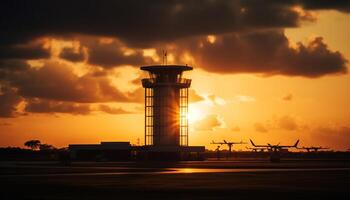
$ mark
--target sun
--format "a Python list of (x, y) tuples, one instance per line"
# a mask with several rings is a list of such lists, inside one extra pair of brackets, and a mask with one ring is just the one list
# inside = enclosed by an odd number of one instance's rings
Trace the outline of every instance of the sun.
[(192, 124), (202, 119), (203, 117), (203, 113), (200, 108), (199, 108), (194, 105), (190, 105), (189, 107), (188, 118), (189, 124)]

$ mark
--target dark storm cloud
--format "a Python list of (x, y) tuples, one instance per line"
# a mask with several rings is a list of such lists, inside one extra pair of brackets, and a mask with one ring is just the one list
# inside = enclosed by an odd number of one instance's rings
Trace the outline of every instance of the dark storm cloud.
[(291, 7), (297, 4), (293, 1), (282, 1), (286, 3), (275, 1), (259, 1), (219, 0), (215, 1), (209, 0), (171, 0), (167, 1), (157, 0), (139, 0), (117, 1), (106, 0), (92, 1), (78, 0), (74, 1), (62, 0), (50, 0), (22, 1), (2, 0), (0, 14), (1, 18), (0, 25), (0, 43), (22, 43), (32, 38), (41, 36), (81, 34), (117, 37), (128, 43), (139, 46), (153, 44), (154, 42), (174, 40), (182, 37), (229, 32), (244, 28), (253, 29), (261, 27), (267, 28), (276, 27), (286, 27), (297, 26), (303, 18)]
[(300, 20), (304, 19), (293, 7), (298, 5), (308, 9), (335, 9), (341, 11), (349, 11), (349, 0), (294, 0), (278, 1), (269, 0), (265, 1), (257, 0), (172, 0), (165, 1), (159, 0), (126, 0), (122, 1), (102, 0), (89, 1), (81, 0), (70, 1), (66, 0), (39, 0), (33, 1), (25, 0), (21, 1), (7, 0), (2, 0), (0, 8), (0, 43), (21, 43), (35, 37), (46, 35), (83, 34), (105, 36), (115, 36), (133, 44), (150, 44), (157, 41), (167, 41), (183, 37), (198, 35), (229, 32), (244, 28), (253, 29), (259, 27), (284, 27), (297, 26)]
[(35, 113), (64, 113), (78, 115), (83, 115), (90, 114), (91, 110), (90, 105), (84, 104), (80, 104), (68, 102), (60, 102), (47, 100), (31, 99), (26, 101), (28, 102), (27, 103), (25, 109), (26, 112)]
[(300, 20), (315, 20), (310, 17), (310, 18), (303, 16), (291, 8), (296, 5), (294, 1), (289, 0), (279, 1), (268, 0), (263, 1), (259, 0), (241, 0), (241, 11), (240, 20), (241, 26), (252, 29), (263, 28), (294, 27), (299, 25)]
[[(305, 9), (303, 14), (293, 8), (298, 5), (310, 10), (325, 9), (335, 9), (341, 11), (349, 11), (348, 1), (315, 1), (289, 0), (285, 1), (233, 0), (153, 0), (133, 0), (123, 1), (101, 0), (97, 1), (39, 0), (34, 1), (18, 0), (1, 0), (0, 5), (0, 83), (7, 83), (10, 89), (3, 89), (0, 98), (0, 116), (14, 116), (21, 98), (28, 99), (27, 112), (51, 112), (80, 114), (89, 113), (88, 103), (113, 102), (143, 102), (143, 90), (140, 86), (134, 91), (123, 93), (113, 86), (107, 77), (109, 68), (122, 65), (136, 65), (152, 64), (153, 60), (144, 57), (142, 48), (156, 48), (159, 56), (160, 49), (171, 43), (178, 48), (182, 48), (192, 54), (201, 67), (208, 71), (220, 73), (259, 73), (267, 75), (280, 74), (294, 76), (319, 77), (323, 75), (346, 72), (346, 59), (338, 52), (330, 51), (320, 37), (306, 45), (298, 44), (296, 48), (292, 48), (282, 30), (287, 27), (296, 27), (304, 20), (314, 20)], [(77, 40), (81, 45), (78, 50), (71, 48), (62, 48), (59, 57), (74, 62), (86, 62), (99, 67), (80, 77), (73, 73), (72, 68), (60, 63), (44, 61), (45, 65), (40, 68), (30, 68), (26, 60), (47, 59), (51, 57), (49, 43), (42, 37), (64, 40)], [(201, 39), (209, 34), (218, 36), (214, 44)], [(102, 112), (119, 113), (118, 109), (102, 107)], [(193, 93), (191, 98), (198, 102), (202, 97)], [(107, 36), (112, 42), (101, 42), (101, 36)], [(176, 61), (181, 57), (175, 55)], [(185, 41), (185, 45), (180, 42)]]
[(299, 3), (306, 9), (317, 10), (321, 10), (323, 9), (328, 10), (332, 9), (337, 10), (344, 12), (350, 12), (350, 1), (348, 0), (299, 0)]
[(84, 52), (82, 48), (79, 48), (77, 52), (74, 48), (63, 48), (59, 55), (61, 59), (62, 58), (72, 62), (80, 62), (84, 61), (85, 57), (85, 56)]
[(66, 0), (39, 0), (33, 1), (25, 0), (21, 1), (7, 0), (2, 0), (0, 4), (0, 45), (7, 45), (22, 44), (42, 36), (61, 36), (84, 35), (107, 36), (116, 37), (131, 45), (138, 46), (153, 46), (158, 42), (167, 42), (184, 37), (226, 33), (235, 31), (248, 30), (254, 30), (263, 28), (281, 28), (298, 26), (301, 20), (311, 20), (293, 8), (298, 5), (310, 9), (327, 9), (348, 10), (349, 6), (348, 1), (329, 1), (323, 0), (319, 1), (295, 0), (280, 1), (240, 0), (171, 0), (167, 1), (157, 0), (126, 0), (122, 1), (102, 0), (89, 1), (81, 0), (70, 1)]
[[(50, 56), (50, 49), (48, 48), (44, 48), (44, 45), (43, 41), (37, 41), (33, 40), (35, 41), (30, 41), (26, 43), (16, 44), (11, 44), (5, 45), (7, 44), (0, 45), (0, 60), (11, 59), (40, 59), (49, 58)], [(1, 30), (0, 33), (1, 35)]]
[(208, 71), (220, 73), (244, 73), (248, 72), (255, 73), (261, 73), (267, 75), (273, 75), (278, 74), (294, 76), (317, 77), (328, 74), (342, 74), (347, 72), (346, 65), (347, 61), (342, 54), (336, 51), (331, 51), (320, 37), (316, 38), (308, 44), (297, 43), (295, 48), (291, 47), (289, 41), (282, 31), (273, 30), (269, 31), (263, 31), (244, 33), (237, 33), (227, 34), (217, 37), (216, 43), (212, 43), (205, 38), (198, 42), (195, 48), (192, 46), (187, 48), (194, 53), (194, 56), (199, 65)]
[(17, 94), (16, 90), (7, 86), (3, 85), (0, 84), (0, 118), (3, 117), (14, 117), (16, 114), (17, 106), (22, 100), (22, 98)]
[[(27, 60), (19, 59), (7, 59), (1, 60), (0, 58), (0, 69), (4, 70), (3, 73), (5, 73), (9, 70), (12, 71), (23, 70), (28, 68), (29, 66), (26, 61)], [(2, 79), (1, 75), (1, 71), (0, 74), (0, 80)]]
[(102, 43), (95, 40), (89, 42), (86, 44), (89, 53), (89, 57), (88, 61), (90, 64), (102, 66), (106, 68), (110, 68), (115, 66), (126, 65), (140, 65), (148, 63), (143, 56), (142, 50), (137, 50), (129, 49), (129, 53), (125, 48), (120, 42), (114, 41), (107, 43)]

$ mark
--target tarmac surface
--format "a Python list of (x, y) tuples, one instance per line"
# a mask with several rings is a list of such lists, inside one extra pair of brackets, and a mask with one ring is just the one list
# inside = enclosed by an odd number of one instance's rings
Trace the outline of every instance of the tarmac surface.
[(0, 162), (0, 199), (127, 199), (234, 199), (258, 199), (348, 199), (350, 192), (350, 161), (344, 160), (286, 160), (279, 163), (271, 163), (267, 161), (241, 160), (233, 161), (203, 161), (170, 163), (154, 162), (74, 162), (68, 166), (53, 162)]

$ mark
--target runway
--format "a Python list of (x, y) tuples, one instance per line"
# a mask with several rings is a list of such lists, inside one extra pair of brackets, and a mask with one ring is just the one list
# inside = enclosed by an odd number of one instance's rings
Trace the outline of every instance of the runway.
[(273, 163), (257, 161), (215, 161), (170, 163), (148, 162), (144, 163), (130, 162), (100, 163), (73, 163), (69, 166), (64, 166), (57, 163), (37, 162), (10, 162), (0, 163), (0, 185), (2, 189), (1, 199), (108, 199), (124, 198), (132, 199), (136, 198), (143, 199), (230, 199), (234, 197), (240, 199), (247, 199), (268, 197), (268, 199), (280, 198), (287, 199), (322, 199), (327, 198), (336, 199), (349, 194), (350, 176), (350, 161), (297, 161), (293, 160), (280, 163)]

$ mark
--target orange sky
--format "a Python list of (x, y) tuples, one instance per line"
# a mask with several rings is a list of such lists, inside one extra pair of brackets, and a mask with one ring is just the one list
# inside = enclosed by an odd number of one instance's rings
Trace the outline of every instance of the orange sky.
[[(190, 52), (180, 58), (175, 57), (179, 47), (174, 47), (172, 43), (167, 46), (169, 56), (168, 63), (175, 64), (182, 61), (194, 66), (194, 70), (185, 74), (186, 78), (192, 78), (192, 87), (202, 100), (190, 104), (190, 145), (204, 145), (212, 150), (216, 145), (209, 145), (212, 140), (248, 141), (249, 137), (257, 143), (271, 143), (292, 144), (299, 138), (301, 146), (316, 145), (326, 146), (336, 150), (345, 150), (350, 148), (350, 112), (349, 108), (350, 96), (350, 74), (332, 74), (319, 77), (291, 76), (283, 74), (271, 74), (250, 72), (228, 73), (222, 73), (208, 70), (200, 66), (200, 62)], [(138, 140), (143, 143), (144, 123), (142, 95), (141, 91), (135, 92), (140, 87), (139, 76), (146, 76), (139, 70), (138, 65), (127, 65), (122, 63), (118, 68), (108, 68), (108, 75), (97, 79), (102, 82), (109, 80), (112, 86), (128, 96), (128, 100), (116, 102), (107, 94), (97, 93), (89, 98), (97, 99), (96, 102), (84, 102), (84, 96), (77, 101), (77, 105), (90, 105), (90, 109), (87, 115), (81, 107), (80, 113), (48, 112), (25, 112), (26, 100), (16, 105), (17, 113), (15, 117), (6, 117), (0, 118), (0, 146), (18, 146), (22, 147), (24, 142), (30, 139), (38, 139), (45, 143), (60, 147), (73, 143), (98, 143), (102, 141), (129, 141), (136, 145)], [(64, 38), (47, 36), (40, 39), (39, 43), (44, 44), (50, 49), (51, 58), (27, 60), (32, 69), (41, 69), (48, 62), (55, 63), (60, 70), (63, 68), (69, 70), (61, 73), (74, 84), (88, 84), (86, 91), (92, 90), (97, 75), (88, 76), (82, 80), (73, 82), (74, 76), (67, 76), (71, 71), (75, 76), (80, 77), (90, 73), (104, 73), (96, 65), (85, 60), (81, 62), (73, 62), (63, 59), (60, 55), (64, 48), (71, 48), (78, 52), (89, 53), (88, 48), (98, 43), (111, 44), (108, 49), (120, 43), (117, 38), (79, 35), (75, 38)], [(346, 59), (350, 60), (350, 15), (336, 11), (314, 11), (317, 20), (313, 22), (304, 22), (299, 28), (286, 28), (285, 33), (292, 46), (298, 42), (307, 43), (321, 35), (331, 51), (339, 51)], [(155, 63), (161, 63), (159, 49), (148, 48), (136, 48), (124, 46), (122, 52), (124, 56), (139, 54)], [(215, 39), (221, 34), (210, 34), (209, 42), (215, 44)], [(100, 105), (106, 105), (112, 110), (103, 111)], [(246, 149), (244, 144), (233, 149)], [(69, 90), (62, 85), (62, 91)], [(53, 91), (53, 96), (61, 92)], [(103, 99), (112, 99), (107, 101)]]

